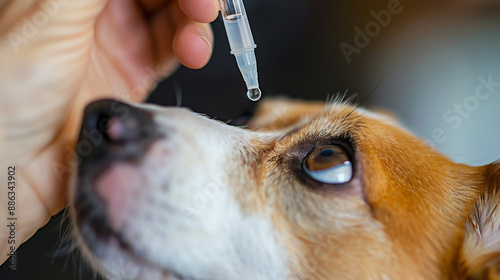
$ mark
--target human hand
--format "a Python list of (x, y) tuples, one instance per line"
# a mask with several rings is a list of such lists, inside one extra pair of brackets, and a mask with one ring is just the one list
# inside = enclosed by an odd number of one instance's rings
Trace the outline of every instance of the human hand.
[[(28, 239), (54, 215), (66, 206), (68, 184), (75, 168), (74, 149), (83, 108), (89, 101), (104, 97), (111, 97), (131, 102), (143, 101), (159, 79), (172, 73), (177, 67), (179, 62), (190, 68), (201, 68), (208, 62), (212, 51), (213, 34), (208, 23), (217, 17), (218, 8), (216, 0), (88, 0), (84, 1), (56, 0), (42, 1), (25, 0), (21, 1), (4, 1), (0, 3), (0, 155), (2, 183), (7, 181), (7, 165), (16, 165), (16, 248)], [(0, 264), (6, 259), (11, 244), (6, 244), (10, 229), (0, 226)], [(7, 189), (1, 189), (0, 219), (7, 222)]]

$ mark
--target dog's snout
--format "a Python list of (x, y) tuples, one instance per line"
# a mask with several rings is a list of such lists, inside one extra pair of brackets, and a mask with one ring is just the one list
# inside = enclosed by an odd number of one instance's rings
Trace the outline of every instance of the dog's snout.
[(142, 109), (111, 99), (106, 99), (93, 102), (88, 105), (85, 110), (80, 135), (77, 146), (80, 156), (88, 161), (96, 160), (105, 158), (116, 159), (133, 159), (141, 156), (147, 145), (157, 136), (152, 114)]
[(151, 130), (152, 118), (150, 114), (142, 110), (124, 103), (114, 100), (102, 100), (91, 103), (87, 107), (84, 116), (84, 124), (89, 131), (96, 130), (100, 132), (109, 143), (121, 144), (138, 140), (151, 136), (152, 132)]

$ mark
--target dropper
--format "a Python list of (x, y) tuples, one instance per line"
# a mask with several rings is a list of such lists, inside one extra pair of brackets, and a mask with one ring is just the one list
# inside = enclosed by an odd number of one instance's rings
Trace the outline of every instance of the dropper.
[(256, 48), (252, 35), (245, 9), (242, 0), (219, 0), (219, 4), (223, 20), (231, 49), (231, 53), (235, 56), (237, 63), (246, 84), (248, 90), (247, 95), (250, 100), (255, 101), (259, 100), (261, 96), (261, 92), (258, 81), (257, 66), (254, 49)]

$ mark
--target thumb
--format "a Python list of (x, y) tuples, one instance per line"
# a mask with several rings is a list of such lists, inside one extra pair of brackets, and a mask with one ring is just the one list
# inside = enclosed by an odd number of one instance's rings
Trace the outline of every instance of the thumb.
[(8, 1), (0, 6), (0, 34), (1, 42), (0, 47), (5, 55), (19, 54), (25, 49), (30, 49), (22, 54), (27, 55), (32, 52), (37, 52), (40, 44), (45, 45), (48, 41), (52, 46), (54, 42), (65, 41), (69, 45), (71, 41), (75, 44), (88, 42), (93, 33), (93, 27), (95, 20), (102, 10), (108, 0), (87, 0), (83, 1), (73, 0), (45, 0), (41, 1), (33, 0), (24, 0), (22, 1)]
[[(19, 121), (18, 125), (24, 125), (28, 127), (37, 120), (52, 117), (47, 123), (52, 125), (36, 131), (43, 131), (43, 141), (53, 137), (56, 122), (61, 126), (69, 110), (83, 79), (89, 59), (93, 41), (93, 31), (94, 22), (108, 0), (23, 0), (21, 1), (0, 1), (0, 69), (0, 91), (5, 98), (0, 105), (0, 110), (4, 112), (12, 112), (9, 116), (9, 120), (15, 120)], [(9, 107), (18, 109), (8, 111)]]
[[(51, 92), (75, 92), (78, 81), (84, 74), (86, 64), (88, 60), (93, 40), (93, 29), (95, 20), (107, 2), (107, 0), (46, 0), (42, 1), (32, 0), (25, 0), (21, 1), (6, 1), (0, 4), (0, 60), (2, 64), (0, 68), (9, 69), (8, 71), (2, 71), (9, 77), (3, 77), (11, 83), (0, 87), (4, 92), (28, 93), (33, 92), (47, 92), (49, 84)], [(32, 73), (31, 77), (44, 77), (41, 81), (30, 81), (30, 83), (16, 83), (21, 77), (20, 73), (28, 73)]]
[(92, 29), (94, 21), (100, 13), (108, 0), (87, 0), (83, 1), (67, 0), (45, 0), (41, 1), (33, 0), (24, 0), (22, 1), (8, 1), (0, 6), (0, 37), (6, 37), (9, 33), (20, 36), (18, 45), (14, 43), (13, 48), (17, 51), (21, 44), (27, 44), (42, 39), (46, 39), (46, 36), (51, 35), (50, 37), (74, 36), (75, 33), (88, 31)]

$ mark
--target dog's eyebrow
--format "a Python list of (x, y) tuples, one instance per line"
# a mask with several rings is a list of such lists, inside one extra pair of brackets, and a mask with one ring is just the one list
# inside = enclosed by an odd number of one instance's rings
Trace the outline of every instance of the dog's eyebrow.
[(291, 130), (290, 130), (284, 134), (281, 135), (278, 139), (279, 140), (283, 140), (281, 139), (287, 138), (296, 133), (300, 130), (302, 129), (303, 125), (302, 126), (296, 127)]
[(309, 116), (305, 116), (303, 119), (290, 127), (286, 129), (283, 130), (285, 130), (284, 133), (279, 136), (278, 140), (281, 140), (290, 136), (296, 133), (304, 127), (311, 121), (311, 117)]

